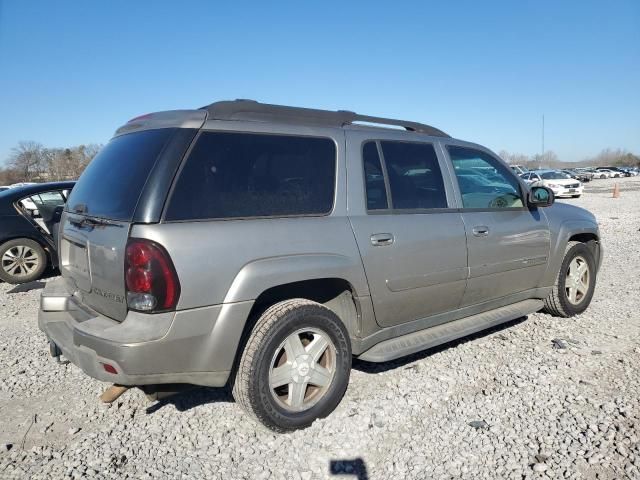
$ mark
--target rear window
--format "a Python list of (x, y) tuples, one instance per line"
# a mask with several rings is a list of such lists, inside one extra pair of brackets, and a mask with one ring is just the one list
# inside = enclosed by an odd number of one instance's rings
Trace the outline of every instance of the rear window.
[(71, 194), (67, 206), (68, 210), (93, 216), (125, 221), (131, 220), (143, 188), (152, 169), (160, 153), (168, 142), (176, 128), (150, 130), (123, 135), (112, 139), (91, 162), (78, 181)]
[(318, 215), (328, 214), (333, 207), (336, 161), (336, 148), (334, 142), (327, 138), (305, 137), (278, 135), (217, 132), (204, 132), (199, 137), (177, 180), (165, 217), (168, 221), (279, 216)]

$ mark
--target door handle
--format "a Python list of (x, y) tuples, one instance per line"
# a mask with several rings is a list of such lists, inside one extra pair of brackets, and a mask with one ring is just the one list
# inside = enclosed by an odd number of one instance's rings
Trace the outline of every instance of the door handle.
[(482, 237), (490, 235), (489, 234), (489, 228), (486, 226), (475, 226), (477, 227), (473, 227), (472, 231), (474, 236), (478, 237)]
[(394, 238), (393, 234), (387, 233), (381, 233), (379, 234), (375, 234), (371, 235), (370, 239), (373, 246), (383, 246), (390, 245), (394, 242)]

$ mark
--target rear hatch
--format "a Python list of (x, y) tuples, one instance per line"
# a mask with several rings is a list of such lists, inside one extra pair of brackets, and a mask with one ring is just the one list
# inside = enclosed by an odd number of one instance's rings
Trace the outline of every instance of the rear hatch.
[(83, 303), (99, 313), (119, 321), (123, 320), (127, 313), (124, 266), (125, 262), (125, 250), (132, 223), (151, 223), (159, 221), (164, 200), (181, 159), (198, 130), (191, 128), (158, 128), (135, 131), (114, 137), (92, 161), (80, 178), (69, 198), (63, 216), (59, 248), (60, 269), (70, 291)]

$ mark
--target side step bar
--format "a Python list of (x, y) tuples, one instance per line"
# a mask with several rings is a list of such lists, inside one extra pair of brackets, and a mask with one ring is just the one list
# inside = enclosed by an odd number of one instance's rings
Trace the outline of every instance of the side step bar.
[(408, 355), (449, 342), (454, 340), (524, 316), (540, 310), (544, 304), (542, 300), (529, 299), (514, 304), (429, 328), (380, 342), (360, 355), (359, 359), (371, 362), (385, 362)]

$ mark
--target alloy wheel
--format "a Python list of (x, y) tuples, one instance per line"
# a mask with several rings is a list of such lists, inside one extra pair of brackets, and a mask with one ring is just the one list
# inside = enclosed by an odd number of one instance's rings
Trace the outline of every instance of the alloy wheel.
[(39, 267), (40, 259), (36, 251), (28, 246), (18, 245), (8, 249), (2, 257), (2, 269), (8, 274), (17, 277), (23, 277), (31, 274)]
[(307, 328), (296, 331), (289, 335), (277, 348), (271, 361), (269, 373), (269, 388), (272, 395), (278, 404), (287, 410), (297, 412), (309, 409), (325, 396), (330, 387), (336, 372), (336, 349), (329, 336), (319, 330)]
[(577, 305), (582, 302), (582, 301), (589, 291), (590, 277), (589, 267), (587, 261), (581, 256), (577, 256), (570, 262), (565, 281), (565, 288), (568, 301), (573, 305)]

